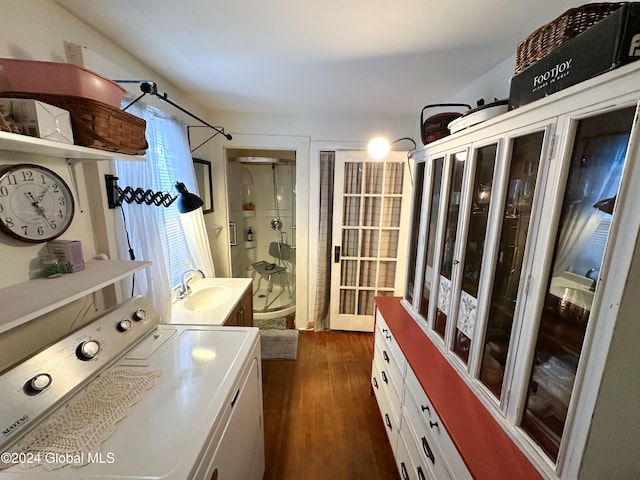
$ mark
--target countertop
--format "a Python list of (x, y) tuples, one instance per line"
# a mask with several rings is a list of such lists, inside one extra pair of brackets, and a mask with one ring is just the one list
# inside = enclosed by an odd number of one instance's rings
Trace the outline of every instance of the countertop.
[(171, 324), (189, 324), (212, 325), (223, 325), (238, 304), (240, 300), (247, 291), (251, 289), (252, 283), (252, 278), (207, 278), (195, 280), (189, 284), (193, 294), (203, 289), (200, 286), (203, 280), (209, 285), (216, 283), (223, 285), (229, 286), (233, 289), (233, 293), (228, 300), (211, 310), (205, 311), (193, 311), (189, 310), (184, 306), (186, 299), (178, 300), (173, 304), (172, 309)]
[(541, 475), (498, 423), (487, 409), (469, 388), (401, 304), (399, 297), (376, 297), (375, 302), (422, 387), (425, 391), (472, 476), (477, 479), (503, 480), (532, 479), (541, 479)]

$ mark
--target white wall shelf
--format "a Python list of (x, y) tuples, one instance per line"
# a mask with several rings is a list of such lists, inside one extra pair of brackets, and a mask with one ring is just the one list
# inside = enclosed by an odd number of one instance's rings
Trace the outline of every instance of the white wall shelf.
[(118, 159), (133, 161), (145, 161), (144, 157), (111, 152), (97, 149), (74, 145), (67, 144), (8, 132), (0, 131), (0, 151), (9, 152), (17, 152), (33, 154), (52, 157), (65, 158), (71, 161), (94, 160), (94, 161)]
[(2, 311), (0, 321), (0, 334), (74, 301), (122, 279), (150, 265), (149, 261), (102, 260), (86, 262), (84, 270), (75, 273), (67, 274), (55, 279), (38, 278), (0, 289), (0, 303)]

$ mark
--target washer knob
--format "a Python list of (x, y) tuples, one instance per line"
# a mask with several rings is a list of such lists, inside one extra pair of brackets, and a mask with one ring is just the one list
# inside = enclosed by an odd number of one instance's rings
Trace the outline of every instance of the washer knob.
[(40, 392), (44, 390), (50, 386), (52, 379), (50, 375), (45, 373), (42, 373), (35, 376), (30, 380), (29, 384), (29, 388), (34, 392)]
[(78, 347), (76, 352), (77, 356), (80, 360), (91, 360), (97, 355), (100, 350), (100, 344), (95, 340), (88, 340), (81, 343)]
[(134, 314), (134, 320), (139, 321), (141, 321), (145, 319), (147, 315), (147, 311), (141, 308), (139, 309), (137, 309)]
[(126, 332), (130, 330), (132, 326), (132, 322), (128, 318), (124, 318), (117, 324), (117, 329), (122, 332)]

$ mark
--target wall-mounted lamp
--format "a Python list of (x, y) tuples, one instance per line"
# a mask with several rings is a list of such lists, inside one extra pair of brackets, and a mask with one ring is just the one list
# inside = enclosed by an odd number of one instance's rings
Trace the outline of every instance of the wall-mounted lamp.
[(416, 142), (410, 137), (403, 137), (392, 142), (390, 142), (386, 139), (382, 137), (376, 137), (369, 141), (367, 150), (370, 156), (375, 159), (380, 160), (386, 157), (388, 154), (392, 145), (401, 141), (407, 140), (413, 143), (413, 148), (414, 150), (417, 146)]
[(123, 189), (118, 185), (118, 177), (107, 174), (105, 177), (108, 205), (110, 209), (120, 206), (122, 202), (161, 206), (168, 207), (177, 200), (177, 208), (180, 213), (187, 213), (195, 210), (203, 205), (203, 200), (198, 196), (188, 191), (183, 182), (176, 182), (174, 185), (179, 192), (177, 196), (173, 196), (169, 193), (161, 192), (154, 192), (148, 189), (136, 188), (128, 186)]

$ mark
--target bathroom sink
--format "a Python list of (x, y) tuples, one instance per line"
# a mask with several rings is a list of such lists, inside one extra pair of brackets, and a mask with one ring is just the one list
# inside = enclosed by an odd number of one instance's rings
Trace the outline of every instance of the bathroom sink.
[(188, 296), (184, 301), (184, 308), (191, 311), (202, 312), (215, 309), (228, 301), (234, 293), (234, 289), (227, 285), (210, 285), (208, 286), (202, 286), (191, 293)]
[(562, 304), (572, 304), (585, 310), (590, 311), (593, 300), (594, 292), (590, 288), (593, 280), (565, 271), (562, 275), (552, 278), (550, 289), (550, 293), (560, 299)]
[(181, 324), (223, 325), (244, 294), (251, 289), (252, 278), (236, 278), (208, 277), (200, 279), (194, 279), (189, 285), (191, 290), (188, 296), (173, 303), (170, 323)]

